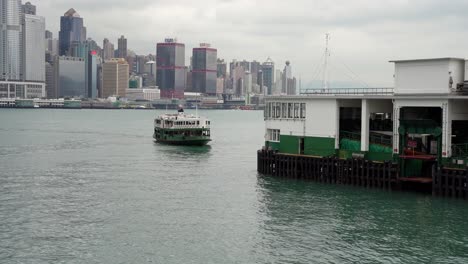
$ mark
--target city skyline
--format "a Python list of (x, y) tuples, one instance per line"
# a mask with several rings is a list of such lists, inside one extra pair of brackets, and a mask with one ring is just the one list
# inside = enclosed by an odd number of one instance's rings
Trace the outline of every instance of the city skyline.
[[(45, 16), (48, 29), (57, 34), (59, 17), (70, 8), (75, 8), (86, 21), (88, 36), (100, 43), (106, 37), (117, 46), (117, 39), (123, 34), (128, 40), (128, 47), (138, 54), (154, 54), (156, 43), (167, 37), (176, 37), (189, 48), (198, 46), (200, 42), (207, 42), (218, 48), (219, 56), (229, 62), (233, 59), (245, 59), (263, 61), (270, 57), (278, 64), (290, 59), (294, 67), (295, 76), (303, 78), (303, 83), (311, 81), (314, 69), (319, 63), (325, 46), (324, 36), (326, 32), (331, 32), (332, 61), (336, 67), (336, 72), (343, 72), (346, 64), (363, 80), (373, 86), (393, 86), (393, 67), (387, 60), (405, 58), (463, 56), (465, 52), (462, 43), (468, 41), (468, 37), (463, 26), (468, 21), (462, 12), (468, 8), (468, 3), (459, 0), (453, 1), (448, 5), (438, 1), (390, 1), (379, 3), (375, 1), (332, 1), (328, 2), (310, 1), (296, 1), (292, 3), (272, 2), (269, 6), (262, 2), (228, 1), (209, 1), (202, 6), (190, 1), (148, 1), (144, 0), (129, 2), (117, 0), (112, 2), (112, 9), (109, 9), (109, 2), (73, 1), (61, 1), (43, 0), (37, 4), (39, 15)], [(350, 81), (346, 74), (332, 73), (332, 80)], [(460, 42), (450, 42), (449, 39), (458, 39)], [(190, 53), (186, 55), (187, 62)]]

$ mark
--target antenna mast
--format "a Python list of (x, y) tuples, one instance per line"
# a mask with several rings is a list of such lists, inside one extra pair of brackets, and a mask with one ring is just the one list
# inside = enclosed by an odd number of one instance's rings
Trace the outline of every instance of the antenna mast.
[(326, 90), (330, 88), (329, 85), (329, 65), (330, 51), (329, 47), (330, 33), (326, 33), (326, 41), (325, 56), (324, 67), (322, 85), (322, 89)]

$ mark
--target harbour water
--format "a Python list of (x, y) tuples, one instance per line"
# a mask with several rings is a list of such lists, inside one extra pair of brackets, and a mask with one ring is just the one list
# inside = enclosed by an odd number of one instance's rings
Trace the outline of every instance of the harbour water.
[(419, 194), (381, 191), (300, 181), (282, 180), (259, 176), (256, 171), (256, 152), (263, 144), (264, 128), (262, 111), (205, 111), (200, 113), (212, 119), (213, 142), (207, 147), (178, 147), (155, 144), (152, 138), (153, 118), (164, 111), (3, 109), (0, 113), (0, 263), (468, 263), (468, 204), (464, 201), (434, 198)]

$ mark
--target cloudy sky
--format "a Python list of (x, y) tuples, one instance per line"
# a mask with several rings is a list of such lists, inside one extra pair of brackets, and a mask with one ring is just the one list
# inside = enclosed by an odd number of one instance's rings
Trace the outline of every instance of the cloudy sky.
[(100, 44), (105, 36), (116, 45), (118, 36), (125, 35), (128, 39), (128, 47), (138, 54), (155, 54), (155, 44), (167, 37), (177, 37), (179, 41), (185, 43), (187, 58), (198, 43), (207, 42), (218, 49), (218, 57), (228, 60), (237, 59), (264, 61), (270, 56), (281, 69), (287, 59), (291, 61), (294, 76), (302, 78), (303, 87), (321, 76), (320, 72), (325, 45), (325, 33), (331, 33), (331, 56), (330, 79), (334, 82), (350, 83), (357, 82), (374, 87), (393, 86), (393, 66), (388, 60), (436, 57), (468, 57), (468, 0), (287, 0), (147, 0), (30, 0), (37, 6), (38, 14), (46, 17), (47, 28), (56, 36), (59, 29), (59, 17), (73, 6), (84, 19), (88, 35)]

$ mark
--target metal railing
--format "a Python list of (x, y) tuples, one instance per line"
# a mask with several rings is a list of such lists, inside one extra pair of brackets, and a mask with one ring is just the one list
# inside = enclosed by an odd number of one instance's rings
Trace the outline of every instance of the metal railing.
[[(374, 144), (376, 144), (386, 146), (392, 146), (393, 144), (393, 137), (388, 135), (377, 134), (372, 132), (369, 136), (369, 143)], [(340, 138), (344, 138), (347, 139), (360, 141), (361, 139), (361, 133), (352, 132), (346, 131), (340, 131)], [(467, 147), (468, 149), (468, 144)]]
[(394, 93), (394, 88), (329, 88), (325, 89), (321, 88), (313, 88), (309, 89), (305, 89), (301, 91), (301, 94), (308, 95), (315, 95), (313, 94), (322, 95), (393, 95)]

